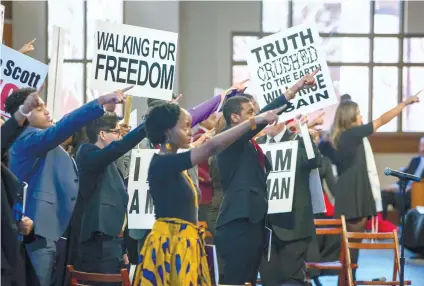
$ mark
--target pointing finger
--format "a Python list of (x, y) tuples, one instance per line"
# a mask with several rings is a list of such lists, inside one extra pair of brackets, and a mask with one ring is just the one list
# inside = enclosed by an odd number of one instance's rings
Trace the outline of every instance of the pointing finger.
[(315, 76), (321, 69), (320, 67), (316, 69), (311, 75), (311, 76)]
[(135, 85), (131, 85), (131, 86), (124, 88), (121, 90), (120, 91), (124, 93), (133, 88), (134, 86)]

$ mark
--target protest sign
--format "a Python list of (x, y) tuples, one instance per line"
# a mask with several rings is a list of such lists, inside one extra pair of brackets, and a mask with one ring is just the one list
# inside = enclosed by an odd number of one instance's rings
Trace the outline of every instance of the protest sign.
[(127, 25), (120, 25), (107, 22), (97, 21), (96, 38), (92, 72), (92, 79), (90, 82), (90, 88), (102, 91), (107, 91), (117, 89), (121, 89), (130, 85), (135, 85), (132, 93), (134, 96), (154, 98), (166, 100), (171, 100), (174, 80), (176, 71), (175, 67), (177, 56), (177, 48), (178, 34), (169, 32)]
[(65, 31), (63, 27), (53, 26), (52, 51), (49, 67), (48, 84), (47, 102), (47, 106), (52, 114), (53, 118), (59, 121), (64, 114), (62, 107), (65, 102), (65, 98), (62, 97), (70, 93), (61, 91), (62, 85), (62, 76), (64, 59), (65, 43)]
[[(315, 168), (310, 172), (309, 179), (309, 186), (311, 194), (311, 199), (313, 211), (314, 214), (325, 213), (326, 209), (324, 199), (324, 194), (321, 182), (321, 178), (319, 174), (319, 169)], [(308, 160), (316, 158), (311, 137), (306, 123), (300, 125), (300, 132), (301, 132), (305, 148)]]
[(288, 120), (293, 118), (299, 114), (306, 114), (336, 103), (337, 99), (332, 83), (325, 57), (319, 46), (319, 34), (315, 28), (303, 26), (296, 26), (253, 42), (248, 51), (247, 60), (252, 79), (253, 86), (256, 92), (259, 105), (263, 107), (279, 96), (283, 95), (287, 89), (291, 87), (302, 78), (305, 74), (309, 74), (319, 68), (321, 69), (316, 76), (316, 86), (301, 90), (294, 99), (290, 101), (280, 117), (280, 120)]
[(4, 108), (5, 101), (12, 92), (21, 88), (27, 87), (31, 87), (36, 89), (40, 89), (48, 73), (48, 66), (34, 59), (23, 54), (4, 45), (1, 45), (1, 60), (0, 58), (1, 74), (0, 86), (1, 94), (1, 113), (5, 115)]
[(207, 258), (209, 271), (212, 285), (218, 285), (219, 279), (219, 272), (217, 255), (216, 246), (207, 244), (206, 243), (205, 248)]
[(297, 159), (298, 141), (295, 140), (286, 142), (266, 144), (261, 145), (263, 151), (271, 163), (272, 169), (267, 179), (268, 210), (268, 214), (291, 212), (292, 207), (295, 179), (296, 163)]
[(0, 35), (2, 42), (3, 40), (3, 31), (5, 15), (5, 6), (1, 5), (0, 6)]
[(151, 149), (133, 149), (131, 155), (130, 170), (128, 184), (128, 193), (129, 197), (128, 206), (128, 229), (152, 229), (155, 219), (153, 201), (149, 191), (149, 185), (147, 179), (148, 169), (152, 158), (155, 153), (159, 152), (159, 150)]

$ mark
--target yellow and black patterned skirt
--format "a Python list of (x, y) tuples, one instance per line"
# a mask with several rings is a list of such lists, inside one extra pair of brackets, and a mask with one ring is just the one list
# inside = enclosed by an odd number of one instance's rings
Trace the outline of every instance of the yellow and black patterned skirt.
[(193, 224), (183, 220), (170, 218), (164, 218), (156, 221), (151, 232), (146, 239), (143, 247), (140, 253), (139, 264), (136, 269), (135, 277), (133, 283), (134, 286), (166, 285), (177, 286), (210, 286), (211, 282), (206, 254), (204, 244), (203, 236), (199, 228)]

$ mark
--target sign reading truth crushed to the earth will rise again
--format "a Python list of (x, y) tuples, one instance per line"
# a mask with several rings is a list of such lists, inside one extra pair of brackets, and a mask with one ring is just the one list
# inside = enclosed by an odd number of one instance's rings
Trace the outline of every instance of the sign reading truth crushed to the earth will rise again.
[(296, 95), (295, 99), (291, 100), (281, 116), (279, 120), (288, 120), (293, 118), (299, 114), (306, 114), (336, 103), (337, 99), (334, 90), (325, 57), (321, 51), (319, 44), (320, 39), (318, 33), (314, 27), (297, 26), (269, 36), (256, 41), (249, 47), (247, 56), (249, 69), (259, 105), (263, 107), (279, 96), (283, 95), (286, 90), (291, 87), (297, 82), (306, 74), (311, 73), (320, 67), (321, 71), (316, 74), (316, 86), (302, 90)]

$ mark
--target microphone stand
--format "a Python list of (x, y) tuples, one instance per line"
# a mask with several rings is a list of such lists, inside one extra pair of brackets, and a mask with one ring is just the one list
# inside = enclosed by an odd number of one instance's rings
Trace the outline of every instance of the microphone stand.
[(400, 271), (399, 276), (400, 286), (404, 286), (404, 269), (405, 263), (404, 250), (405, 224), (405, 198), (406, 188), (408, 183), (408, 179), (400, 179), (399, 184), (400, 184), (401, 198), (402, 196), (401, 202), (402, 200), (401, 209), (401, 228), (402, 226), (400, 242), (401, 246), (400, 263)]

